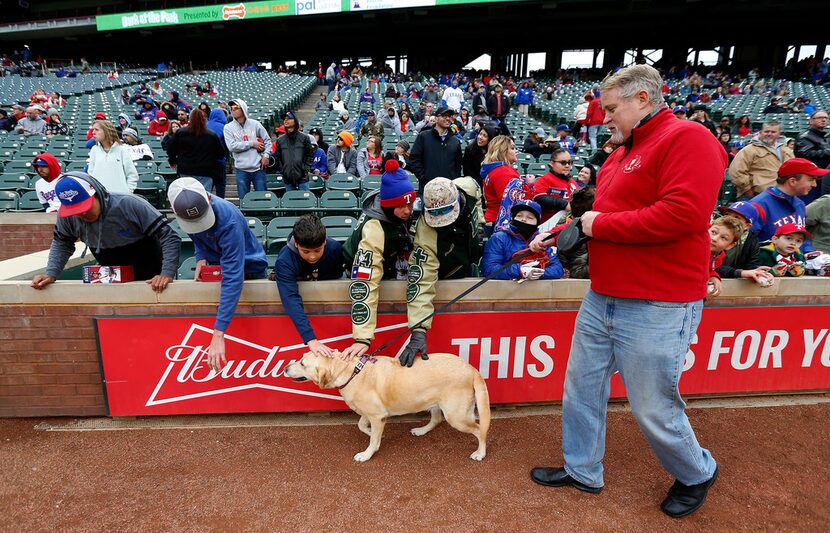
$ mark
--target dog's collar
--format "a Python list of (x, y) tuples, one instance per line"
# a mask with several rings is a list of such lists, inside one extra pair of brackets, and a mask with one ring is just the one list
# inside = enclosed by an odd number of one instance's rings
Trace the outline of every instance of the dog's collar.
[(370, 354), (363, 354), (360, 358), (353, 372), (347, 381), (342, 385), (337, 387), (338, 390), (345, 388), (363, 369), (367, 362), (372, 361), (374, 362), (374, 360)]

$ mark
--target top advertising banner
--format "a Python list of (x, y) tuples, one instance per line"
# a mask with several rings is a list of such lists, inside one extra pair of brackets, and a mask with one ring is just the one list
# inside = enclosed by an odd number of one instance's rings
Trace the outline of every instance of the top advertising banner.
[(390, 9), (441, 6), (479, 3), (512, 2), (524, 0), (281, 0), (243, 2), (185, 8), (161, 9), (138, 12), (101, 15), (96, 17), (97, 31), (104, 31), (172, 26), (205, 23), (221, 23), (244, 20), (286, 16), (357, 12)]

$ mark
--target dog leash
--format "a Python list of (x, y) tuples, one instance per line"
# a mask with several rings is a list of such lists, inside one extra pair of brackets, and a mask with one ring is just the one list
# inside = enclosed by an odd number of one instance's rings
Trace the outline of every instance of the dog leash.
[[(410, 333), (435, 315), (442, 312), (487, 282), (493, 279), (510, 267), (520, 262), (533, 253), (529, 247), (513, 255), (510, 261), (488, 276), (480, 280), (475, 284), (464, 291), (413, 325), (391, 339), (372, 352), (369, 357), (372, 357), (383, 350), (402, 337)], [(553, 239), (556, 235), (552, 234), (541, 242), (545, 243)]]

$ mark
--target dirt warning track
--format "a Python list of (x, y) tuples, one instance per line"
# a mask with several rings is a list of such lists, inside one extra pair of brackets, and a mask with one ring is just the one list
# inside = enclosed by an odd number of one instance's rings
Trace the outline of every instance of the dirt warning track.
[(125, 431), (36, 431), (37, 419), (0, 419), (0, 531), (490, 531), (544, 531), (567, 530), (604, 531), (826, 531), (830, 522), (830, 404), (732, 409), (691, 409), (688, 414), (702, 444), (711, 450), (722, 470), (704, 508), (683, 521), (664, 517), (658, 507), (673, 479), (658, 466), (629, 412), (609, 412), (605, 491), (593, 496), (569, 488), (551, 489), (533, 484), (528, 477), (531, 466), (561, 464), (559, 415), (498, 419), (492, 422), (487, 458), (479, 464), (468, 459), (476, 440), (443, 424), (420, 439), (409, 434), (412, 423), (389, 423), (379, 452), (367, 464), (354, 464), (352, 456), (366, 447), (368, 438), (352, 425), (186, 429), (141, 429)]

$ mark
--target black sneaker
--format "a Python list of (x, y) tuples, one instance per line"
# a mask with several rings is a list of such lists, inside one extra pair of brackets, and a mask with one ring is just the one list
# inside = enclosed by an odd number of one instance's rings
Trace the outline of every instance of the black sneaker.
[(670, 489), (666, 498), (661, 505), (662, 511), (669, 516), (675, 518), (680, 518), (688, 515), (694, 512), (704, 504), (709, 490), (717, 478), (720, 470), (717, 466), (714, 474), (708, 481), (695, 485), (687, 486), (676, 480)]

